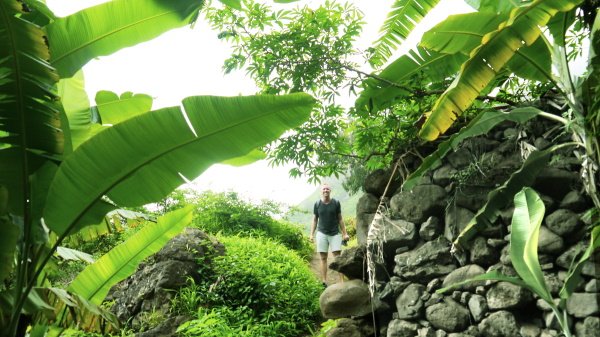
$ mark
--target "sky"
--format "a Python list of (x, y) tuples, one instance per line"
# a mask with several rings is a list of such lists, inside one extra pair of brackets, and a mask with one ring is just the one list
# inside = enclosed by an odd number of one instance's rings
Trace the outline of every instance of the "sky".
[[(200, 18), (193, 29), (186, 27), (170, 31), (151, 41), (121, 50), (114, 54), (91, 61), (83, 68), (87, 92), (92, 103), (97, 90), (110, 90), (119, 94), (126, 91), (149, 94), (154, 98), (153, 109), (168, 106), (179, 105), (183, 98), (195, 95), (211, 95), (230, 96), (255, 94), (257, 90), (252, 80), (246, 76), (243, 70), (224, 75), (221, 69), (223, 61), (230, 55), (229, 46), (224, 42), (217, 39), (217, 32), (211, 31), (207, 23)], [(290, 178), (287, 173), (292, 166), (272, 167), (264, 160), (242, 167), (233, 167), (225, 165), (214, 165), (188, 186), (197, 190), (234, 191), (241, 196), (254, 201), (268, 199), (291, 205), (297, 204), (315, 190), (316, 186), (303, 179)], [(366, 25), (357, 44), (357, 48), (367, 48), (377, 39), (379, 30), (393, 1), (349, 0), (363, 12)], [(459, 0), (443, 0), (414, 32), (396, 54), (401, 55), (419, 40), (422, 33), (450, 14), (469, 11), (469, 7)], [(87, 7), (103, 2), (103, 0), (47, 0), (48, 6), (59, 16), (65, 16)], [(290, 8), (296, 4), (318, 4), (318, 0), (305, 1), (289, 4)], [(371, 71), (365, 63), (362, 70)]]

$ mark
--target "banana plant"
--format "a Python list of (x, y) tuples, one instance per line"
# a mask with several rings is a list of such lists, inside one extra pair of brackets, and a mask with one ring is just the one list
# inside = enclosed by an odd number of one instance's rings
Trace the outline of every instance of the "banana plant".
[[(57, 94), (57, 83), (62, 79), (74, 76), (85, 63), (92, 59), (153, 38), (165, 31), (192, 23), (202, 5), (202, 1), (192, 0), (171, 1), (161, 0), (117, 0), (89, 8), (63, 18), (57, 18), (38, 0), (0, 0), (0, 222), (2, 226), (0, 257), (0, 278), (6, 286), (0, 289), (0, 336), (25, 336), (35, 312), (53, 310), (42, 298), (45, 267), (63, 241), (70, 235), (100, 222), (108, 212), (120, 206), (140, 205), (159, 200), (188, 179), (193, 179), (215, 162), (244, 163), (256, 159), (256, 148), (276, 139), (286, 130), (307, 120), (314, 103), (313, 97), (300, 93), (283, 96), (218, 97), (198, 96), (185, 98), (180, 106), (144, 112), (127, 119), (117, 111), (109, 112), (98, 109), (101, 120), (113, 120), (114, 124), (74, 141), (75, 126), (84, 126), (74, 115), (65, 113), (70, 97), (67, 90)], [(118, 100), (134, 98), (127, 95)], [(78, 98), (69, 102), (76, 105)]]
[(516, 194), (514, 198), (515, 209), (513, 214), (510, 241), (510, 258), (518, 277), (510, 277), (502, 274), (496, 270), (483, 274), (462, 282), (440, 289), (437, 293), (443, 293), (470, 282), (486, 280), (496, 280), (509, 282), (529, 290), (537, 295), (550, 306), (563, 332), (566, 337), (572, 337), (568, 323), (568, 315), (566, 309), (566, 301), (573, 292), (577, 286), (583, 264), (600, 245), (600, 226), (595, 226), (590, 232), (590, 243), (586, 250), (576, 261), (575, 257), (560, 291), (558, 305), (554, 300), (544, 279), (537, 252), (539, 235), (541, 224), (544, 217), (545, 209), (544, 203), (533, 189), (526, 187)]

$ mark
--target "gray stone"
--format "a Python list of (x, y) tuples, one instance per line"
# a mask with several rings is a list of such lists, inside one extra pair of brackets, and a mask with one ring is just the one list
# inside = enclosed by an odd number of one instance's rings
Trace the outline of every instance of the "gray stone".
[[(542, 315), (544, 315), (544, 322), (547, 329), (556, 330), (560, 331), (562, 328), (554, 312), (546, 312)], [(567, 324), (569, 328), (569, 330), (572, 330), (573, 324), (573, 320), (571, 316), (567, 316)]]
[(138, 337), (170, 337), (175, 336), (175, 332), (180, 325), (194, 318), (186, 316), (180, 315), (182, 316), (169, 317), (161, 321), (157, 326), (145, 331), (139, 333), (134, 336)]
[[(595, 261), (589, 260), (585, 261), (582, 265), (581, 274), (586, 276), (593, 277), (599, 277), (600, 273), (600, 258), (596, 258)], [(600, 254), (600, 250), (596, 250), (596, 254)]]
[(596, 278), (592, 279), (585, 285), (585, 292), (590, 293), (596, 293), (600, 292), (600, 283), (598, 279)]
[(486, 299), (480, 295), (472, 295), (468, 302), (468, 307), (475, 322), (480, 322), (485, 316), (489, 310)]
[(502, 239), (496, 239), (488, 238), (487, 240), (487, 244), (492, 247), (494, 248), (498, 248), (502, 247), (508, 243), (506, 240)]
[(470, 152), (466, 149), (462, 147), (453, 152), (449, 153), (446, 157), (449, 163), (455, 168), (459, 169), (468, 166), (472, 161), (472, 156)]
[(523, 323), (519, 331), (520, 335), (523, 337), (538, 337), (541, 333), (541, 328), (535, 325), (536, 324), (527, 323)]
[(551, 294), (556, 295), (557, 295), (560, 290), (562, 286), (562, 282), (559, 280), (557, 275), (553, 273), (545, 273), (544, 275), (544, 279), (547, 286)]
[(575, 317), (580, 318), (591, 316), (597, 316), (600, 312), (599, 306), (600, 300), (600, 293), (574, 293), (567, 299), (567, 312)]
[(575, 328), (575, 332), (577, 337), (600, 337), (600, 317), (587, 317), (581, 322), (576, 323)]
[(442, 226), (439, 219), (437, 217), (431, 216), (422, 224), (419, 231), (419, 235), (422, 239), (426, 241), (430, 241), (437, 238), (441, 234), (442, 230)]
[[(336, 283), (326, 288), (321, 295), (319, 300), (322, 316), (329, 319), (334, 319), (354, 316), (359, 317), (371, 314), (372, 308), (368, 286), (367, 284), (360, 280), (352, 280), (341, 283)], [(381, 303), (373, 303), (376, 311)]]
[(454, 201), (457, 206), (465, 208), (470, 210), (476, 213), (487, 201), (487, 196), (490, 191), (490, 188), (486, 186), (471, 186), (461, 186), (461, 188), (456, 190), (454, 197)]
[(473, 241), (470, 251), (470, 262), (483, 266), (489, 266), (495, 263), (499, 259), (499, 254), (497, 250), (491, 247), (486, 243), (486, 239), (478, 235)]
[(353, 319), (342, 318), (337, 320), (335, 327), (330, 330), (326, 333), (326, 337), (362, 337), (361, 329), (358, 324)]
[(376, 213), (379, 203), (379, 198), (374, 195), (369, 193), (364, 193), (359, 199), (356, 205), (356, 214), (372, 213)]
[(396, 299), (396, 306), (399, 319), (413, 319), (418, 318), (421, 316), (424, 304), (421, 298), (425, 290), (425, 286), (418, 284), (413, 283), (406, 287), (400, 296)]
[(464, 305), (467, 305), (470, 298), (471, 298), (472, 294), (469, 292), (465, 291), (464, 293), (463, 291), (460, 297), (460, 303)]
[(438, 329), (440, 330), (436, 330), (436, 332), (435, 336), (438, 337), (446, 337), (448, 335), (444, 330)]
[(436, 336), (435, 331), (433, 328), (429, 327), (424, 327), (419, 329), (418, 328), (418, 332), (417, 337), (434, 337)]
[(478, 328), (482, 335), (488, 337), (513, 337), (518, 336), (519, 331), (519, 327), (515, 318), (511, 312), (505, 311), (499, 311), (491, 314), (486, 318), (479, 323)]
[(444, 296), (440, 294), (436, 293), (432, 293), (430, 297), (425, 303), (425, 307), (429, 307), (433, 305), (441, 302), (444, 298)]
[(444, 237), (450, 241), (453, 241), (458, 235), (466, 226), (475, 214), (469, 210), (461, 207), (451, 207), (446, 210), (445, 218)]
[(453, 300), (445, 297), (444, 302), (436, 304), (426, 308), (426, 319), (436, 328), (441, 329), (447, 332), (454, 332), (461, 331), (467, 328), (470, 319), (469, 310)]
[[(453, 271), (445, 277), (442, 286), (447, 287), (451, 285), (465, 281), (474, 277), (485, 273), (485, 270), (481, 267), (475, 264), (471, 264), (457, 269)], [(475, 282), (471, 282), (466, 284), (454, 289), (461, 290), (474, 290), (477, 286), (484, 285), (485, 281), (479, 281)]]
[(437, 278), (432, 280), (427, 284), (427, 291), (431, 293), (432, 293), (441, 287), (443, 282), (441, 279)]
[(389, 324), (387, 330), (387, 337), (414, 337), (417, 333), (418, 329), (418, 325), (412, 322), (407, 321), (398, 319), (393, 319)]
[(388, 302), (393, 303), (396, 299), (402, 292), (410, 283), (406, 281), (402, 281), (399, 277), (393, 275), (386, 284), (384, 288), (379, 295), (380, 299)]
[(562, 238), (544, 226), (540, 227), (538, 242), (538, 252), (543, 253), (553, 254), (558, 253), (562, 251), (564, 247), (564, 242)]
[(447, 274), (456, 268), (452, 257), (450, 253), (450, 243), (442, 237), (434, 241), (430, 241), (411, 251), (396, 255), (394, 260), (396, 264), (394, 268), (394, 273), (401, 276), (406, 279), (415, 282), (428, 282), (434, 278)]
[(556, 337), (558, 336), (558, 332), (556, 330), (550, 329), (543, 329), (541, 332), (540, 337)]
[(560, 203), (560, 208), (568, 209), (575, 212), (581, 212), (587, 209), (589, 205), (587, 201), (585, 196), (581, 193), (577, 191), (571, 191), (567, 193)]
[(388, 197), (389, 196), (400, 187), (403, 182), (402, 177), (397, 170), (393, 180), (390, 181), (390, 177), (392, 173), (392, 169), (377, 169), (366, 176), (363, 185), (364, 190), (368, 193), (375, 195), (377, 198), (383, 195), (388, 182), (391, 182), (386, 193)]
[(581, 228), (582, 223), (578, 215), (572, 211), (567, 209), (559, 209), (546, 216), (544, 220), (547, 227), (553, 232), (559, 235), (563, 236), (572, 233), (577, 230)]
[(385, 256), (393, 257), (398, 248), (412, 248), (416, 245), (418, 238), (415, 224), (404, 220), (392, 220), (388, 219), (383, 224), (383, 231), (379, 232), (376, 237), (383, 242), (385, 242), (383, 246), (383, 251)]
[(533, 145), (539, 150), (543, 150), (550, 146), (552, 143), (542, 137), (538, 137), (534, 140), (534, 144)]
[[(536, 302), (536, 307), (541, 310), (547, 312), (552, 311), (552, 307), (544, 300), (540, 298)], [(560, 302), (560, 298), (556, 298), (552, 300), (556, 306), (558, 306)]]
[(509, 309), (522, 307), (532, 302), (533, 298), (531, 292), (519, 286), (506, 282), (498, 282), (491, 287), (487, 292), (486, 297), (489, 308), (493, 310), (504, 309)]
[(555, 199), (561, 200), (566, 194), (572, 190), (572, 186), (580, 186), (579, 175), (578, 173), (552, 167), (546, 167), (539, 173), (533, 186), (534, 189), (539, 192), (547, 195)]
[(344, 250), (329, 264), (329, 268), (333, 270), (341, 273), (351, 279), (364, 279), (367, 275), (366, 262), (366, 247), (363, 245), (358, 245)]
[(446, 191), (441, 186), (430, 184), (428, 185), (420, 185), (416, 186), (410, 191), (403, 191), (394, 195), (390, 201), (393, 214), (404, 220), (414, 223), (421, 223), (431, 216), (438, 216), (442, 214), (446, 204)]
[(369, 227), (374, 219), (375, 213), (357, 213), (356, 222), (356, 230), (357, 240), (358, 244), (363, 245), (367, 245), (367, 239)]
[(556, 260), (556, 264), (561, 267), (565, 269), (569, 268), (573, 259), (580, 254), (587, 248), (587, 244), (583, 242), (578, 242), (578, 243), (570, 247), (561, 254)]
[(449, 185), (452, 181), (457, 171), (457, 170), (450, 165), (444, 165), (436, 169), (433, 173), (433, 182), (438, 185), (443, 186)]

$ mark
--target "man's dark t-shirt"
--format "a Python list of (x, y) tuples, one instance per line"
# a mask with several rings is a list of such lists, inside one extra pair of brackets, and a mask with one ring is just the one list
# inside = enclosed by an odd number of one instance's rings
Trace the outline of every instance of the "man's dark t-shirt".
[(317, 230), (322, 233), (328, 235), (337, 235), (339, 232), (339, 220), (338, 215), (341, 214), (341, 206), (339, 202), (335, 199), (331, 199), (329, 203), (326, 204), (320, 200), (315, 203), (313, 212), (317, 217), (318, 221)]

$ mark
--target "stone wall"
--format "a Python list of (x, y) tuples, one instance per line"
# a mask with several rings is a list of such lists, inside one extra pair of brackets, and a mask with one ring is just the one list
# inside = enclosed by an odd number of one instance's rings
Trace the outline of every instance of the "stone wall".
[[(516, 275), (508, 254), (512, 205), (502, 211), (496, 222), (477, 235), (463, 254), (451, 254), (451, 243), (486, 200), (489, 192), (507, 179), (522, 163), (522, 153), (535, 147), (543, 150), (560, 135), (550, 132), (552, 126), (536, 120), (527, 127), (506, 124), (493, 130), (488, 136), (469, 140), (458, 150), (446, 157), (441, 165), (426, 176), (409, 192), (398, 190), (401, 179), (395, 179), (387, 200), (391, 220), (385, 224), (383, 252), (384, 260), (376, 268), (376, 295), (370, 302), (365, 268), (366, 236), (385, 185), (390, 172), (377, 171), (364, 187), (365, 192), (357, 206), (357, 233), (359, 246), (344, 251), (329, 267), (343, 273), (351, 280), (328, 287), (321, 296), (321, 308), (325, 318), (343, 318), (327, 336), (385, 336), (389, 337), (436, 336), (466, 337), (471, 336), (511, 336), (535, 337), (559, 336), (560, 329), (549, 307), (529, 291), (506, 282), (489, 281), (469, 284), (455, 291), (442, 294), (435, 292), (441, 288), (496, 268), (509, 277)], [(539, 257), (546, 281), (553, 296), (557, 298), (572, 258), (586, 248), (589, 220), (581, 215), (592, 206), (578, 179), (578, 163), (567, 150), (552, 158), (552, 165), (541, 172), (533, 187), (540, 195), (546, 206), (546, 213), (539, 239)], [(600, 286), (598, 280), (600, 257), (586, 262), (582, 270), (583, 278), (567, 305), (571, 329), (578, 337), (600, 337)]]

